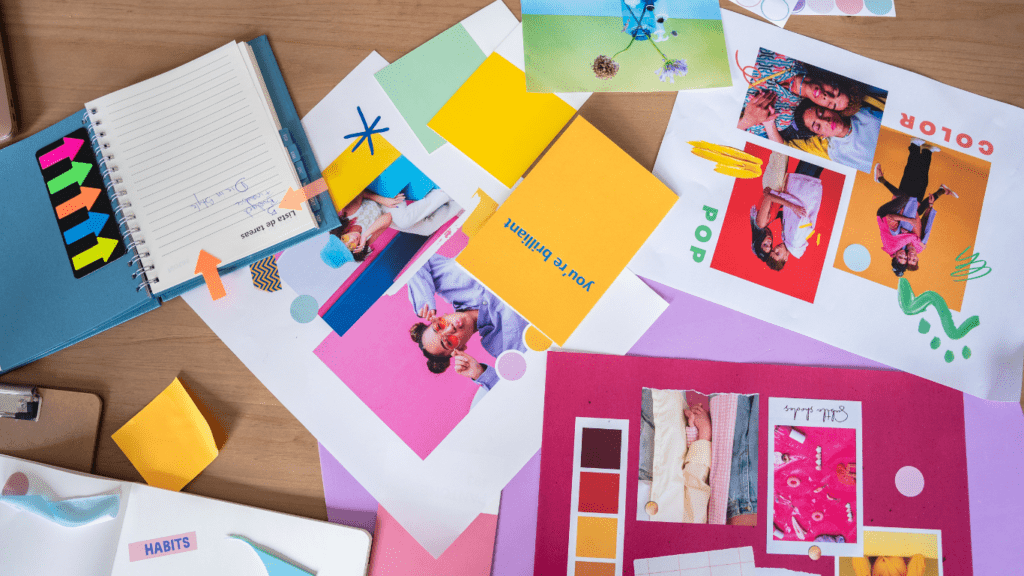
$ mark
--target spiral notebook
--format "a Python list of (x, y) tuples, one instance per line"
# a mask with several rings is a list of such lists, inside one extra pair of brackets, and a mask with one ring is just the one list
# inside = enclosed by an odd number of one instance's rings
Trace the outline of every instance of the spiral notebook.
[(233, 42), (173, 70), (87, 103), (86, 109), (0, 152), (3, 198), (4, 249), (0, 254), (0, 373), (56, 351), (151, 309), (204, 281), (196, 271), (200, 250), (221, 260), (221, 273), (249, 264), (339, 223), (328, 193), (310, 199), (299, 211), (278, 208), (285, 193), (319, 179), (321, 175), (265, 35), (245, 44)]

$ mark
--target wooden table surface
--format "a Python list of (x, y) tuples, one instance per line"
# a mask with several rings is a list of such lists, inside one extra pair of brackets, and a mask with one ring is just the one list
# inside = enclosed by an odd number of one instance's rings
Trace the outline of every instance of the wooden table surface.
[[(111, 0), (4, 0), (0, 2), (7, 59), (15, 94), (21, 134), (32, 134), (82, 108), (85, 102), (183, 64), (228, 42), (268, 34), (300, 116), (306, 113), (373, 49), (391, 62), (491, 1), (487, 0), (307, 0), (303, 1), (229, 0), (138, 2)], [(316, 441), (179, 298), (146, 315), (1, 377), (0, 381), (97, 392), (104, 400), (104, 411), (94, 474), (140, 482), (141, 477), (109, 437), (177, 376), (210, 407), (229, 435), (219, 458), (184, 489), (188, 492), (326, 520)], [(1024, 0), (896, 0), (898, 18), (793, 17), (787, 29), (984, 96), (1024, 108)], [(653, 167), (675, 93), (593, 95), (580, 113), (647, 168)], [(519, 16), (519, 0), (505, 0), (511, 10)], [(723, 8), (750, 14), (724, 0)]]

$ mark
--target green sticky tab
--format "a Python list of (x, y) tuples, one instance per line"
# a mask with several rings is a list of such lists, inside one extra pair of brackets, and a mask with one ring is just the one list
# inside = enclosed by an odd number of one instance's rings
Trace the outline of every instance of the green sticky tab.
[(486, 56), (460, 22), (375, 74), (377, 80), (428, 152), (432, 152), (447, 142), (426, 125), (429, 121), (483, 62)]

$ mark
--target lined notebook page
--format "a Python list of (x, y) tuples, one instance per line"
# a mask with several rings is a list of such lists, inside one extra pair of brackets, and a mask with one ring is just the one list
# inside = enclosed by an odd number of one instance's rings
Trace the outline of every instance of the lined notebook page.
[(196, 276), (195, 269), (200, 250), (205, 250), (227, 265), (316, 226), (308, 206), (299, 212), (277, 208), (287, 189), (300, 187), (295, 169), (280, 139), (274, 116), (243, 44), (231, 43), (176, 69), (87, 103), (86, 107), (114, 177), (122, 181), (114, 186), (130, 204), (123, 212), (136, 218), (129, 223), (140, 230), (132, 236), (145, 242), (139, 250), (151, 254), (143, 262), (155, 268), (146, 274), (156, 295)]

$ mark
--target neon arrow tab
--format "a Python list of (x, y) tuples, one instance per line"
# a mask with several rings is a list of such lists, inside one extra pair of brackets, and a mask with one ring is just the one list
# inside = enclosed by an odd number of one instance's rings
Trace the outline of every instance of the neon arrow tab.
[(297, 190), (289, 187), (278, 207), (282, 209), (291, 210), (297, 210), (301, 211), (304, 204), (307, 200), (322, 193), (328, 189), (325, 179), (321, 178)]
[(118, 240), (102, 237), (97, 237), (97, 244), (73, 257), (72, 262), (75, 270), (79, 270), (101, 259), (104, 261), (108, 260), (118, 244)]
[(101, 190), (97, 188), (87, 187), (82, 186), (80, 190), (80, 193), (73, 198), (57, 206), (55, 210), (58, 219), (62, 219), (81, 209), (91, 209), (98, 198)]
[(202, 274), (205, 282), (209, 290), (212, 300), (216, 300), (224, 297), (226, 293), (217, 268), (222, 261), (204, 250), (200, 250), (195, 271), (196, 274)]
[(49, 193), (53, 194), (60, 191), (74, 183), (82, 184), (87, 176), (90, 172), (93, 166), (93, 164), (76, 162), (72, 161), (72, 168), (47, 182)]
[(89, 212), (87, 220), (71, 228), (64, 232), (65, 244), (71, 244), (90, 235), (98, 235), (109, 218), (108, 214)]
[(61, 160), (74, 158), (84, 143), (83, 140), (74, 138), (64, 137), (62, 145), (55, 149), (39, 157), (40, 166), (44, 170), (52, 166)]

